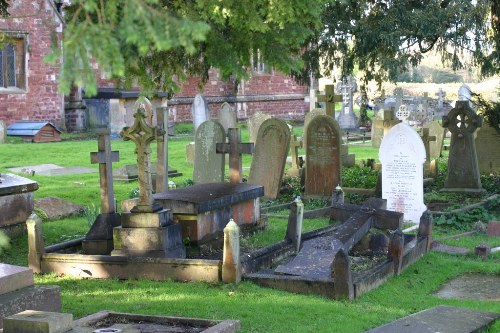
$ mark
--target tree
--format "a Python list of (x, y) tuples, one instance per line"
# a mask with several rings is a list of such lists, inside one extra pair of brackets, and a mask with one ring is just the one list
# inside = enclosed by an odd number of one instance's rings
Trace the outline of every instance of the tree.
[[(96, 93), (96, 83), (92, 63), (99, 63), (99, 69), (125, 86), (138, 84), (149, 92), (160, 91), (174, 92), (185, 77), (193, 75), (199, 76), (206, 80), (211, 67), (218, 68), (224, 80), (232, 76), (238, 79), (245, 78), (256, 54), (268, 64), (285, 73), (302, 68), (301, 52), (305, 41), (320, 29), (318, 17), (322, 8), (321, 1), (281, 0), (260, 0), (246, 1), (224, 0), (196, 0), (190, 1), (168, 0), (75, 0), (65, 10), (66, 25), (63, 43), (64, 61), (60, 79), (60, 86), (63, 92), (68, 92), (72, 83), (86, 87), (87, 93)], [(60, 55), (59, 48), (54, 48), (49, 59), (54, 63)]]

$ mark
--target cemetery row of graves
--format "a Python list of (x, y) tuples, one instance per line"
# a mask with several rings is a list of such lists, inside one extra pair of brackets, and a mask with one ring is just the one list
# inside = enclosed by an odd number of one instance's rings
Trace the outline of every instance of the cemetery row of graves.
[[(318, 331), (361, 332), (415, 312), (432, 308), (428, 316), (468, 319), (459, 325), (468, 329), (491, 325), (498, 316), (499, 237), (494, 235), (500, 213), (498, 163), (492, 146), (482, 158), (475, 131), (483, 124), (467, 101), (457, 101), (440, 123), (424, 120), (411, 124), (410, 111), (390, 100), (374, 121), (371, 135), (350, 129), (350, 121), (337, 123), (327, 95), (327, 108), (310, 111), (302, 124), (293, 124), (258, 113), (247, 124), (237, 123), (235, 115), (219, 117), (219, 121), (195, 118), (192, 135), (167, 137), (164, 107), (156, 110), (157, 128), (147, 121), (147, 106), (138, 105), (134, 124), (120, 132), (121, 140), (113, 140), (104, 132), (96, 140), (49, 143), (40, 146), (24, 143), (1, 146), (10, 159), (1, 163), (3, 184), (10, 183), (39, 200), (27, 222), (27, 233), (10, 239), (11, 246), (2, 253), (2, 262), (28, 266), (39, 274), (34, 281), (48, 287), (55, 284), (61, 288), (62, 310), (80, 317), (105, 309), (139, 314), (239, 320), (218, 323), (245, 332), (280, 332), (292, 323), (291, 332)], [(476, 273), (468, 280), (480, 279), (458, 296), (456, 288), (446, 294), (446, 283), (467, 273)], [(351, 118), (352, 110), (342, 109), (337, 118)], [(487, 143), (494, 146), (499, 134), (492, 133)], [(6, 173), (13, 171), (28, 181), (19, 185), (18, 175)], [(231, 109), (225, 104), (220, 111), (231, 115)], [(486, 160), (487, 173), (480, 166), (479, 160)], [(486, 285), (486, 292), (477, 285)], [(498, 322), (489, 329), (498, 329)]]

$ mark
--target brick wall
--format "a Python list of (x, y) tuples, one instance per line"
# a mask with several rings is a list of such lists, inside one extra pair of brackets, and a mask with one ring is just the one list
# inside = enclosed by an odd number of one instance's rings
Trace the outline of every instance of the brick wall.
[(57, 84), (58, 68), (44, 63), (43, 58), (50, 49), (51, 45), (51, 33), (55, 31), (60, 41), (62, 28), (60, 18), (50, 0), (12, 0), (10, 10), (11, 17), (6, 19), (0, 19), (0, 31), (8, 31), (26, 34), (27, 38), (26, 74), (27, 78), (26, 89), (12, 93), (0, 90), (0, 120), (5, 121), (7, 125), (20, 120), (39, 120), (50, 121), (59, 126), (64, 126), (64, 113), (63, 96), (57, 92)]

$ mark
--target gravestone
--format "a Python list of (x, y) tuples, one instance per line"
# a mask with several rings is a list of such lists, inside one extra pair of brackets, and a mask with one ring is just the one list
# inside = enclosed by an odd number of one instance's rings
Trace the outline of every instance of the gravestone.
[(341, 185), (341, 161), (340, 152), (341, 136), (340, 129), (336, 121), (332, 117), (325, 115), (319, 115), (312, 119), (305, 130), (306, 134), (306, 159), (305, 182), (305, 195), (311, 197), (329, 197), (336, 186)]
[(454, 108), (450, 111), (448, 115), (443, 117), (443, 127), (446, 127), (451, 133), (450, 151), (448, 161), (448, 169), (447, 176), (444, 187), (442, 191), (474, 193), (478, 194), (483, 192), (480, 176), (476, 148), (474, 138), (474, 134), (477, 129), (482, 126), (482, 118), (475, 114), (471, 109), (468, 101), (457, 101)]
[(257, 138), (258, 132), (261, 125), (265, 120), (272, 118), (272, 116), (261, 112), (257, 112), (251, 116), (248, 120), (249, 141), (255, 143)]
[(334, 85), (325, 85), (325, 94), (323, 95), (317, 95), (316, 98), (318, 102), (322, 102), (325, 103), (325, 112), (328, 116), (332, 117), (335, 117), (335, 103), (340, 102), (342, 102), (342, 96), (340, 95), (336, 95), (335, 93), (335, 89)]
[(3, 319), (20, 312), (28, 309), (50, 311), (61, 311), (61, 303), (60, 288), (57, 286), (38, 286), (34, 285), (33, 272), (31, 268), (16, 266), (0, 263), (0, 328), (3, 328)]
[(403, 104), (401, 105), (400, 105), (398, 110), (396, 113), (396, 115), (397, 119), (398, 119), (404, 123), (408, 123), (408, 121), (407, 121), (410, 116), (410, 112), (407, 106), (408, 105)]
[(376, 147), (376, 148), (380, 147), (383, 138), (389, 131), (392, 127), (402, 122), (398, 119), (394, 118), (394, 112), (390, 110), (384, 110), (383, 115), (383, 119), (378, 119), (373, 122), (372, 127), (372, 147)]
[(457, 277), (445, 283), (436, 294), (439, 298), (464, 299), (474, 299), (496, 301), (500, 300), (500, 276), (492, 274), (485, 274), (469, 273)]
[(435, 95), (437, 96), (437, 110), (441, 112), (443, 110), (444, 106), (444, 99), (446, 96), (446, 92), (441, 88), (440, 87), (438, 91)]
[(444, 141), (445, 134), (445, 130), (438, 121), (433, 121), (433, 122), (426, 124), (424, 128), (429, 128), (429, 136), (434, 136), (437, 140), (429, 142), (430, 155), (430, 159), (436, 159), (440, 157)]
[(430, 154), (430, 145), (431, 143), (436, 141), (437, 140), (436, 136), (431, 136), (428, 128), (422, 128), (422, 133), (421, 137), (424, 144), (426, 156), (426, 159), (424, 163), (424, 177), (436, 177), (437, 175), (437, 166), (436, 161), (431, 159)]
[(132, 140), (136, 146), (135, 152), (137, 156), (139, 191), (139, 197), (136, 204), (129, 213), (122, 213), (121, 227), (115, 227), (113, 231), (113, 239), (114, 249), (110, 254), (114, 256), (145, 257), (160, 257), (185, 258), (185, 248), (182, 242), (182, 227), (178, 224), (173, 224), (173, 218), (171, 209), (164, 209), (159, 205), (154, 203), (152, 195), (152, 184), (150, 163), (151, 143), (162, 131), (147, 124), (145, 111), (139, 108), (134, 115), (135, 121), (132, 127), (125, 127), (119, 135), (125, 140)]
[(156, 184), (155, 188), (156, 192), (168, 191), (168, 178), (169, 174), (168, 161), (168, 109), (167, 104), (161, 107), (156, 109), (157, 123), (159, 130), (157, 133), (157, 153)]
[(99, 134), (98, 141), (98, 153), (91, 153), (91, 163), (99, 163), (100, 185), (101, 207), (100, 213), (97, 217), (82, 243), (82, 252), (86, 254), (97, 255), (107, 255), (113, 250), (113, 228), (120, 226), (120, 215), (116, 213), (115, 199), (113, 185), (112, 162), (119, 162), (119, 155), (118, 151), (111, 151), (110, 135), (107, 133)]
[(224, 102), (219, 110), (218, 117), (218, 122), (222, 125), (224, 129), (226, 134), (228, 133), (228, 128), (236, 128), (237, 126), (237, 114), (235, 109), (230, 106), (226, 101), (225, 104)]
[(1, 120), (0, 121), (0, 144), (5, 143), (6, 141), (6, 129), (5, 122)]
[(324, 109), (320, 108), (316, 108), (306, 114), (304, 120), (304, 127), (303, 146), (305, 147), (307, 146), (306, 142), (307, 136), (307, 132), (308, 125), (312, 119), (319, 115), (326, 115), (326, 111)]
[(492, 174), (496, 174), (500, 173), (500, 133), (488, 124), (485, 124), (477, 131), (477, 135), (475, 140), (480, 174), (483, 174), (487, 175)]
[(343, 77), (342, 81), (337, 84), (337, 90), (342, 96), (342, 108), (337, 118), (337, 120), (341, 129), (359, 129), (359, 124), (358, 119), (354, 112), (353, 103), (353, 95), (357, 90), (357, 84), (353, 76)]
[(241, 154), (254, 154), (254, 143), (241, 143), (241, 134), (239, 128), (230, 128), (228, 135), (228, 143), (223, 142), (216, 144), (216, 153), (223, 154), (229, 154), (229, 160), (230, 182), (233, 184), (237, 184), (242, 182), (242, 167)]
[(44, 197), (46, 198), (36, 199), (34, 205), (36, 209), (43, 211), (46, 215), (48, 220), (56, 220), (75, 215), (80, 215), (84, 211), (84, 207), (68, 201), (66, 201), (56, 197)]
[(303, 146), (303, 140), (299, 139), (296, 135), (292, 135), (290, 143), (291, 161), (291, 167), (292, 168), (288, 169), (287, 174), (291, 176), (299, 176), (300, 172), (302, 168), (299, 157), (299, 149), (304, 147)]
[(248, 183), (259, 184), (264, 186), (264, 198), (271, 199), (276, 199), (279, 193), (287, 156), (290, 144), (290, 140), (291, 136), (289, 128), (285, 121), (275, 118), (264, 121), (260, 127), (255, 146), (255, 152), (252, 161)]
[(208, 103), (203, 95), (199, 94), (196, 94), (191, 107), (193, 123), (193, 130), (195, 133), (199, 125), (205, 121), (210, 120), (210, 114), (209, 110)]
[(470, 102), (472, 97), (472, 92), (469, 86), (465, 84), (462, 84), (458, 91), (458, 100), (461, 101), (465, 101)]
[(193, 181), (195, 184), (208, 183), (218, 183), (224, 181), (224, 160), (222, 155), (216, 153), (216, 144), (220, 142), (224, 142), (226, 137), (224, 129), (221, 124), (215, 121), (205, 121), (197, 129), (195, 137), (195, 153), (193, 177)]
[(387, 209), (403, 213), (405, 220), (418, 224), (422, 214), (426, 209), (423, 200), (423, 164), (425, 160), (425, 147), (419, 135), (408, 124), (400, 123), (392, 128), (382, 141), (379, 152), (379, 158), (382, 164), (382, 198), (387, 199)]
[[(113, 180), (115, 181), (128, 182), (132, 181), (137, 180), (138, 176), (138, 169), (136, 164), (127, 164), (117, 169), (113, 170)], [(168, 172), (168, 177), (175, 177), (182, 176), (182, 173), (179, 173), (178, 170), (169, 167)], [(153, 184), (157, 173), (157, 163), (151, 163), (151, 174), (153, 178)]]

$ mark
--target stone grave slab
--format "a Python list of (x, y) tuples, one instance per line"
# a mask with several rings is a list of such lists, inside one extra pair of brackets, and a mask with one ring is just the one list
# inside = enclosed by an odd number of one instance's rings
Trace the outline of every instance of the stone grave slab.
[(498, 132), (492, 127), (485, 123), (477, 132), (476, 139), (475, 139), (477, 154), (479, 169), (480, 173), (488, 175), (492, 173), (496, 174), (500, 173), (500, 133)]
[(472, 299), (488, 300), (500, 302), (500, 276), (496, 275), (478, 274), (464, 274), (445, 283), (441, 289), (435, 294), (441, 298)]
[(217, 143), (224, 142), (226, 137), (226, 133), (224, 127), (219, 123), (215, 121), (206, 121), (199, 125), (195, 135), (195, 153), (193, 173), (193, 181), (195, 184), (206, 183), (223, 182), (224, 178), (224, 155), (216, 153), (216, 147)]
[(379, 158), (382, 164), (382, 198), (387, 199), (387, 206), (389, 210), (401, 212), (405, 214), (405, 220), (418, 224), (422, 214), (426, 209), (423, 199), (423, 164), (425, 160), (426, 153), (424, 145), (419, 135), (408, 125), (404, 123), (400, 123), (392, 128), (383, 139), (379, 152)]
[[(125, 165), (113, 171), (113, 180), (116, 181), (130, 182), (131, 181), (137, 180), (138, 176), (138, 172), (137, 165), (133, 164), (128, 164), (130, 165)], [(179, 173), (176, 169), (169, 167), (168, 172), (168, 177), (175, 177), (182, 176), (182, 173)], [(156, 177), (157, 163), (152, 161), (151, 166), (151, 173), (152, 177)], [(193, 147), (194, 149), (194, 144)], [(194, 157), (194, 152), (193, 155)]]
[(286, 122), (280, 119), (272, 118), (263, 122), (260, 126), (255, 146), (255, 153), (253, 157), (248, 180), (248, 183), (257, 184), (264, 186), (264, 198), (271, 199), (276, 199), (278, 196), (290, 144), (291, 134)]
[(84, 207), (68, 201), (55, 197), (45, 197), (47, 198), (37, 199), (34, 202), (35, 208), (42, 210), (47, 216), (48, 220), (56, 220), (64, 218), (70, 216), (82, 214)]
[(34, 285), (33, 271), (30, 268), (0, 263), (0, 295), (3, 294), (20, 289)]
[(448, 245), (436, 242), (432, 242), (431, 247), (432, 251), (450, 254), (453, 255), (466, 255), (470, 253), (469, 249), (455, 246)]
[(498, 313), (484, 312), (475, 311), (462, 308), (443, 306), (433, 308), (422, 311), (393, 322), (365, 332), (366, 333), (451, 333), (468, 333), (479, 332), (494, 323), (500, 316)]
[(26, 170), (30, 170), (34, 171), (36, 175), (51, 176), (66, 175), (77, 174), (81, 174), (96, 173), (98, 170), (81, 166), (65, 167), (53, 164), (39, 164), (41, 165), (26, 166), (22, 167), (10, 168), (9, 171), (16, 172), (20, 173)]
[(231, 217), (239, 225), (249, 225), (256, 224), (260, 218), (259, 198), (265, 194), (262, 186), (245, 183), (208, 183), (195, 185), (186, 188), (182, 188), (154, 194), (153, 196), (156, 203), (173, 211), (174, 222), (182, 224), (183, 238), (189, 237), (193, 243), (201, 243), (210, 241), (218, 237)]
[(73, 317), (71, 314), (40, 311), (27, 310), (4, 319), (4, 328), (3, 333), (16, 333), (20, 332), (27, 333), (63, 333), (73, 328)]
[(490, 236), (495, 237), (500, 237), (500, 221), (489, 221), (487, 229), (487, 235)]

